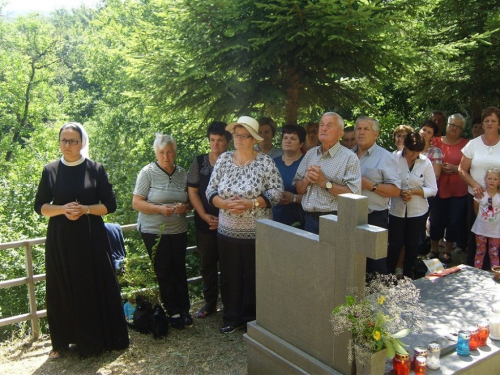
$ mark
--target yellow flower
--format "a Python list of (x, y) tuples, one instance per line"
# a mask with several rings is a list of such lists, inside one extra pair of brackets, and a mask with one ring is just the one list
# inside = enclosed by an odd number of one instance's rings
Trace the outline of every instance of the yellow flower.
[(379, 340), (381, 336), (380, 331), (375, 331), (373, 335), (373, 338), (377, 341)]
[(377, 298), (379, 304), (382, 305), (383, 305), (383, 302), (384, 304), (386, 298), (384, 297), (386, 296), (381, 296)]

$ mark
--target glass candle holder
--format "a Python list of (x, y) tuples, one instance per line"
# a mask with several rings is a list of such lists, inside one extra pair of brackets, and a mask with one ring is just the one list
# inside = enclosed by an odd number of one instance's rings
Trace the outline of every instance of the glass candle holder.
[(397, 375), (409, 375), (410, 371), (411, 363), (410, 357), (408, 354), (404, 354), (396, 353), (393, 359), (393, 366), (394, 374)]
[(470, 334), (469, 349), (472, 350), (477, 350), (479, 343), (479, 332), (478, 327), (477, 327), (472, 326), (467, 328)]
[(489, 335), (489, 325), (487, 321), (486, 320), (482, 320), (477, 324), (478, 330), (478, 345), (481, 346), (486, 346), (487, 344), (487, 339)]
[(415, 374), (421, 375), (425, 375), (426, 374), (426, 370), (427, 358), (423, 356), (417, 356), (414, 361), (415, 362), (414, 369)]
[(440, 367), (440, 352), (441, 348), (439, 344), (437, 342), (433, 342), (428, 345), (427, 350), (428, 351), (427, 358), (427, 368), (434, 370), (439, 369)]
[(422, 356), (426, 358), (427, 358), (427, 348), (423, 346), (417, 346), (415, 347), (414, 348), (413, 362), (412, 364), (414, 368), (415, 366), (415, 360), (418, 356)]
[(492, 313), (489, 319), (489, 329), (490, 333), (489, 335), (490, 339), (495, 340), (500, 340), (500, 305), (497, 303), (492, 306)]
[(458, 333), (458, 340), (456, 348), (457, 352), (458, 355), (462, 356), (466, 356), (470, 355), (469, 343), (470, 341), (470, 332), (467, 330), (460, 330)]

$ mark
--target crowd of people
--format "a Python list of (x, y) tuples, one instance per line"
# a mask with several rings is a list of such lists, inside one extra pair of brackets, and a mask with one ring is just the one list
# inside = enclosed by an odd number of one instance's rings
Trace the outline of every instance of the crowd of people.
[[(256, 220), (271, 219), (317, 234), (321, 215), (337, 214), (339, 193), (361, 194), (368, 198), (368, 223), (388, 229), (388, 258), (377, 260), (367, 259), (366, 272), (412, 277), (419, 248), (430, 237), (430, 249), (427, 256), (449, 264), (454, 252), (467, 251), (467, 264), (484, 269), (499, 265), (500, 227), (500, 170), (500, 109), (489, 106), (471, 127), (472, 141), (462, 137), (467, 121), (461, 114), (453, 114), (447, 118), (442, 111), (433, 111), (429, 119), (417, 128), (406, 125), (397, 126), (392, 133), (396, 151), (391, 152), (377, 144), (381, 126), (375, 118), (360, 115), (352, 127), (344, 127), (344, 119), (335, 112), (325, 112), (318, 122), (309, 122), (304, 127), (289, 123), (281, 127), (281, 149), (273, 141), (279, 129), (273, 119), (242, 116), (234, 123), (212, 122), (206, 131), (211, 151), (194, 158), (188, 172), (176, 163), (177, 143), (170, 135), (157, 134), (153, 146), (156, 160), (140, 169), (133, 193), (132, 207), (138, 211), (138, 228), (152, 262), (158, 282), (161, 299), (173, 328), (180, 329), (193, 325), (186, 275), (187, 213), (194, 208), (197, 247), (201, 258), (201, 271), (205, 304), (195, 315), (200, 320), (217, 311), (219, 292), (218, 269), (223, 307), (222, 334), (230, 333), (255, 319)], [(63, 158), (44, 167), (35, 202), (35, 211), (50, 218), (46, 244), (47, 310), (53, 348), (49, 356), (56, 359), (73, 343), (83, 357), (104, 351), (128, 347), (128, 336), (117, 282), (111, 265), (102, 216), (116, 209), (116, 200), (106, 173), (101, 165), (88, 159), (88, 137), (81, 124), (69, 123), (60, 128), (59, 143)]]

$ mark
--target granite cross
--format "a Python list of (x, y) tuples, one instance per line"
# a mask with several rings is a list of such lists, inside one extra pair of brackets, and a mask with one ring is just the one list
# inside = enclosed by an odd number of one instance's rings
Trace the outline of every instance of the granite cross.
[(328, 215), (320, 218), (319, 236), (269, 220), (262, 220), (257, 223), (256, 256), (257, 317), (255, 322), (249, 323), (245, 338), (248, 350), (248, 370), (250, 374), (265, 373), (335, 373), (351, 373), (352, 369), (347, 363), (347, 342), (349, 335), (334, 336), (330, 322), (330, 315), (334, 307), (345, 302), (345, 297), (351, 287), (363, 288), (365, 279), (366, 257), (379, 260), (387, 255), (387, 230), (367, 224), (368, 202), (367, 197), (351, 194), (339, 195), (338, 216)]

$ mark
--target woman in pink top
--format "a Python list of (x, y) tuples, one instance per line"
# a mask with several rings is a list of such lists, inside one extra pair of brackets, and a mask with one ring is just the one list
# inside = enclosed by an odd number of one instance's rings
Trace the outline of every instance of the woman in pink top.
[(441, 262), (446, 263), (451, 262), (451, 253), (453, 242), (459, 240), (460, 235), (466, 231), (467, 193), (467, 186), (458, 175), (458, 168), (462, 155), (462, 149), (468, 141), (467, 139), (460, 137), (465, 126), (465, 118), (459, 114), (454, 114), (449, 117), (445, 136), (437, 137), (432, 143), (442, 151), (443, 159), (440, 176), (438, 180), (438, 194), (433, 203), (430, 216), (430, 228), (431, 250), (427, 257), (431, 259), (439, 256), (438, 247), (439, 243), (439, 239), (443, 238), (446, 228), (446, 243)]

